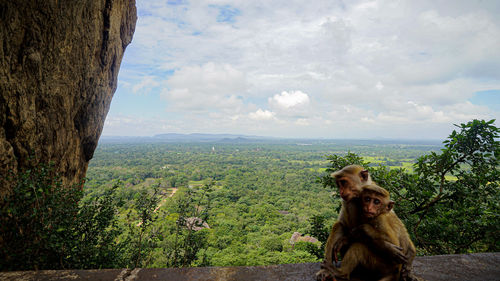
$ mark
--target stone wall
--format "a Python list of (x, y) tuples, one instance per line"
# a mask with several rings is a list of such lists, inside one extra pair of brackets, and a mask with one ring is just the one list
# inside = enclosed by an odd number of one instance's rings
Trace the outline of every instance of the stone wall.
[[(267, 281), (315, 281), (314, 275), (320, 268), (319, 263), (307, 263), (303, 264), (294, 264), (267, 266), (243, 267), (211, 267), (189, 268), (149, 269), (138, 269), (78, 270), (42, 271), (12, 272), (0, 272), (0, 280), (113, 280), (120, 281), (125, 280), (130, 281), (135, 280), (204, 281)], [(416, 275), (428, 281), (500, 281), (500, 253), (478, 253), (463, 255), (448, 255), (421, 257), (416, 257), (414, 264), (414, 270)]]
[(0, 0), (0, 95), (0, 195), (5, 195), (12, 187), (12, 182), (9, 178), (10, 171), (15, 172), (32, 167), (40, 162), (53, 162), (57, 172), (61, 173), (64, 184), (80, 183), (86, 173), (88, 162), (92, 157), (97, 144), (112, 97), (116, 89), (118, 71), (126, 46), (131, 42), (137, 18), (135, 4), (135, 0), (30, 0)]

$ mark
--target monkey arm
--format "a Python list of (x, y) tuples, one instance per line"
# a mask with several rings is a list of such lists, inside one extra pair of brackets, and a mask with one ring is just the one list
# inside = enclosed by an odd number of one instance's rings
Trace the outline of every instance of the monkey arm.
[(391, 242), (393, 239), (388, 235), (369, 224), (362, 224), (353, 230), (350, 236), (351, 242), (362, 242), (375, 252), (381, 253), (390, 256), (393, 261), (398, 264), (406, 264), (408, 261), (407, 255), (403, 252), (403, 248)]
[(337, 221), (338, 222), (335, 222), (330, 233), (325, 246), (325, 255), (324, 260), (329, 263), (333, 263), (333, 260), (337, 261), (337, 255), (338, 251), (342, 245), (342, 238), (345, 237), (344, 228), (341, 222)]
[(334, 248), (337, 243), (339, 239), (343, 234), (343, 228), (341, 223), (338, 221), (333, 225), (326, 243), (325, 248), (325, 253), (324, 260), (321, 264), (321, 268), (316, 274), (316, 281), (334, 280), (334, 264), (333, 260), (337, 261), (336, 254)]
[(412, 271), (413, 271), (412, 263), (414, 258), (416, 254), (416, 250), (415, 247), (406, 231), (401, 235), (400, 240), (401, 244), (405, 249), (406, 247), (406, 253), (407, 262), (403, 264), (401, 271), (401, 280), (404, 281), (418, 281), (422, 280), (414, 275)]

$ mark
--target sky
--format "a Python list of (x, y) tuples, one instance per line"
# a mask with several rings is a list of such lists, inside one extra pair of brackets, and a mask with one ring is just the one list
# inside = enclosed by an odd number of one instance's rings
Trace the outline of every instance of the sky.
[(126, 49), (119, 72), (118, 83), (103, 130), (102, 136), (150, 136), (166, 133), (222, 133), (293, 138), (368, 139), (390, 138), (407, 139), (444, 139), (455, 129), (454, 124), (465, 123), (473, 119), (498, 119), (500, 115), (500, 6), (499, 0), (399, 1), (316, 0), (312, 1), (280, 0), (210, 0), (184, 1), (136, 0), (138, 19), (132, 43)]

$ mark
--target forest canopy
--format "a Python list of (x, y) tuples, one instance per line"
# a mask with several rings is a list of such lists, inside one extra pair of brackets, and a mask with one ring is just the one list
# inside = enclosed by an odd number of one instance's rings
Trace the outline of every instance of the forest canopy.
[(329, 173), (349, 164), (359, 164), (367, 167), (377, 183), (390, 191), (392, 199), (396, 202), (395, 211), (406, 225), (420, 255), (499, 251), (499, 154), (499, 130), (493, 121), (474, 120), (458, 126), (443, 143), (419, 143), (388, 141), (371, 142), (357, 141), (290, 141), (246, 142), (236, 141), (189, 143), (100, 143), (90, 164), (84, 188), (78, 186), (64, 187), (49, 163), (19, 174), (15, 191), (1, 203), (0, 218), (0, 270), (58, 269), (65, 268), (111, 268), (263, 265), (321, 261), (323, 253), (323, 244), (340, 208), (340, 199)]

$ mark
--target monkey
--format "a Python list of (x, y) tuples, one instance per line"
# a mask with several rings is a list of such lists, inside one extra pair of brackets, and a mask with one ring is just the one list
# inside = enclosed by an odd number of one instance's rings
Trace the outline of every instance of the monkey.
[(332, 258), (337, 262), (337, 254), (345, 244), (346, 245), (348, 240), (346, 236), (349, 230), (353, 228), (359, 224), (359, 214), (357, 204), (359, 200), (358, 198), (363, 185), (369, 184), (373, 183), (371, 177), (368, 171), (361, 166), (357, 165), (349, 165), (338, 171), (332, 173), (331, 177), (335, 178), (335, 181), (339, 189), (339, 193), (342, 199), (342, 207), (337, 221), (333, 226), (327, 241), (325, 249), (325, 260), (331, 262)]
[[(361, 204), (359, 205), (361, 214), (360, 220), (361, 224), (353, 229), (351, 235), (354, 241), (349, 247), (343, 257), (342, 263), (340, 267), (330, 267), (329, 269), (333, 271), (336, 278), (349, 280), (350, 275), (357, 266), (361, 266), (366, 269), (370, 270), (370, 279), (377, 278), (381, 281), (396, 281), (400, 280), (400, 276), (403, 266), (411, 265), (416, 253), (415, 247), (410, 238), (406, 228), (402, 222), (393, 211), (394, 201), (390, 200), (389, 192), (383, 188), (373, 183), (372, 184), (364, 185), (360, 194)], [(399, 260), (385, 254), (384, 251), (392, 252), (392, 247), (380, 247), (376, 245), (386, 245), (388, 242), (400, 248), (404, 257)], [(374, 247), (369, 247), (369, 245), (375, 245)], [(407, 275), (402, 278), (407, 279)]]
[(333, 278), (333, 273), (330, 268), (334, 261), (338, 262), (337, 254), (340, 250), (344, 254), (348, 241), (347, 236), (348, 232), (359, 224), (359, 203), (354, 202), (350, 203), (352, 200), (359, 201), (358, 197), (361, 191), (361, 186), (372, 183), (370, 175), (366, 169), (359, 165), (349, 165), (329, 175), (334, 178), (339, 190), (340, 197), (342, 198), (342, 205), (338, 219), (333, 225), (326, 243), (324, 259), (320, 270), (316, 274), (316, 278), (320, 281)]
[[(411, 239), (405, 226), (393, 210), (394, 201), (390, 200), (390, 195), (387, 190), (375, 184), (362, 186), (361, 199), (361, 203), (363, 215), (362, 224), (354, 230), (352, 235), (355, 237), (363, 236), (368, 239), (365, 244), (371, 244), (375, 247), (370, 248), (379, 254), (387, 256), (402, 254), (404, 256), (392, 256), (391, 260), (395, 263), (401, 263), (400, 274), (399, 278), (404, 281), (418, 281), (423, 279), (416, 277), (412, 271), (412, 264), (416, 254), (416, 249)], [(398, 243), (394, 242), (389, 234), (391, 230), (397, 235)], [(394, 245), (399, 247), (402, 252), (394, 251)], [(385, 228), (384, 223), (388, 223)], [(380, 207), (386, 204), (386, 207)]]
[[(359, 225), (361, 217), (360, 207), (361, 203), (359, 197), (363, 185), (374, 184), (368, 171), (361, 166), (357, 165), (349, 165), (338, 171), (331, 174), (337, 184), (342, 201), (342, 207), (337, 222), (333, 225), (325, 247), (325, 256), (320, 270), (316, 274), (317, 280), (325, 280), (333, 278), (331, 269), (334, 260), (338, 262), (337, 253), (345, 254), (349, 245), (349, 235), (350, 231)], [(387, 241), (378, 241), (380, 244), (370, 243), (377, 248), (381, 248), (383, 252), (387, 252), (397, 261), (405, 262), (405, 257), (402, 253), (399, 247)]]

